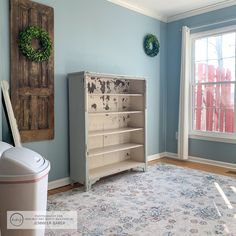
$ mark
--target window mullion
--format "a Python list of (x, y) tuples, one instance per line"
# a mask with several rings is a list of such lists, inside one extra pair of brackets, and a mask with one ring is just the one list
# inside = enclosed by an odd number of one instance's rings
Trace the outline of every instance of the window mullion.
[(195, 43), (197, 41), (193, 40), (191, 47), (192, 47), (191, 60), (192, 61), (191, 66), (191, 75), (190, 90), (191, 96), (190, 107), (191, 105), (190, 112), (190, 129), (191, 131), (194, 130), (194, 126), (195, 110), (195, 87), (194, 85), (196, 80), (195, 75)]
[(221, 81), (217, 82), (208, 82), (196, 83), (193, 85), (200, 85), (198, 84), (207, 85), (224, 84), (230, 84), (235, 82), (233, 81)]
[[(223, 87), (219, 86), (219, 92), (218, 90), (219, 94), (219, 98), (218, 109), (218, 130), (216, 131), (220, 132), (220, 126), (221, 112), (221, 92), (222, 88)], [(222, 73), (222, 69), (224, 68), (220, 67), (220, 81), (221, 79)]]
[[(235, 113), (236, 109), (236, 82), (234, 82), (234, 86), (235, 84), (234, 89), (234, 133), (236, 133), (236, 117)], [(236, 56), (235, 58), (235, 66), (236, 64)]]
[[(236, 78), (234, 78), (235, 81), (234, 86), (235, 84), (234, 89), (234, 133), (236, 133), (236, 114), (235, 116), (236, 108)], [(236, 75), (236, 44), (235, 47), (235, 59), (234, 57), (235, 61), (235, 77)], [(236, 31), (235, 33), (235, 44), (236, 42)]]

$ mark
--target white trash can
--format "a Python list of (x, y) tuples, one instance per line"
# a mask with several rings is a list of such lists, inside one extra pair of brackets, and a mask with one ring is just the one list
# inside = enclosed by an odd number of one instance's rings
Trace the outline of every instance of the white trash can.
[(2, 155), (2, 153), (8, 149), (13, 148), (13, 146), (5, 142), (0, 141), (0, 158)]
[(44, 236), (45, 229), (41, 230), (27, 229), (21, 229), (17, 230), (13, 229), (7, 229), (7, 211), (46, 211), (47, 201), (48, 179), (48, 175), (50, 168), (50, 163), (39, 154), (26, 148), (18, 147), (11, 148), (2, 153), (0, 160), (0, 222), (1, 236)]

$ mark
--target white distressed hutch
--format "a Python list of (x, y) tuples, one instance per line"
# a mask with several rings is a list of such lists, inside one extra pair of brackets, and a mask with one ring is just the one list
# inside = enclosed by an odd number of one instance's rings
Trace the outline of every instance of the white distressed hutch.
[(70, 177), (73, 182), (78, 182), (85, 185), (87, 191), (90, 189), (91, 185), (103, 177), (127, 170), (134, 169), (141, 169), (145, 171), (147, 167), (146, 144), (146, 81), (144, 78), (83, 72), (69, 74), (69, 109), (70, 143)]

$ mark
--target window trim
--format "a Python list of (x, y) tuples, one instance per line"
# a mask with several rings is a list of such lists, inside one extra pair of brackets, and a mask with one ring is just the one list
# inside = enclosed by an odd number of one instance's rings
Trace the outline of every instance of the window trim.
[[(195, 55), (194, 51), (195, 47), (195, 41), (200, 38), (213, 36), (216, 35), (225, 33), (236, 32), (236, 25), (225, 27), (224, 27), (206, 31), (191, 34), (191, 39), (190, 37), (191, 43), (190, 53), (191, 63), (191, 68), (189, 86), (189, 118), (189, 138), (192, 139), (204, 140), (217, 142), (232, 143), (236, 144), (236, 125), (235, 126), (234, 129), (234, 133), (225, 133), (205, 131), (193, 130), (193, 90), (194, 68), (194, 59)], [(236, 122), (236, 109), (235, 110), (234, 125)], [(236, 108), (236, 94), (235, 95), (235, 108)], [(235, 82), (235, 93), (236, 91), (236, 80)]]
[(191, 37), (191, 40), (206, 37), (217, 35), (223, 33), (228, 33), (236, 31), (236, 25), (232, 25), (232, 26), (223, 27), (211, 30), (204, 31), (202, 32), (192, 33), (190, 37)]
[(192, 139), (196, 139), (209, 141), (222, 142), (227, 143), (231, 143), (236, 144), (236, 134), (222, 133), (213, 132), (203, 131), (194, 131), (193, 129), (191, 133), (190, 131), (189, 138)]

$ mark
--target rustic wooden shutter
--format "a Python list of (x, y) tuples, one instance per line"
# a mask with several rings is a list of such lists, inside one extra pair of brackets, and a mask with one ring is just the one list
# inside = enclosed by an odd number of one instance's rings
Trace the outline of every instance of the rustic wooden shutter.
[[(11, 0), (11, 7), (10, 11), (11, 19), (11, 99), (18, 126), (20, 131), (22, 142), (26, 142), (53, 139), (54, 137), (54, 54), (53, 50), (48, 61), (38, 63), (30, 61), (24, 56), (23, 56), (18, 47), (18, 38), (19, 32), (25, 29), (29, 26), (40, 26), (48, 32), (53, 43), (54, 33), (54, 15), (53, 8), (27, 0)], [(39, 46), (37, 40), (36, 40), (31, 43), (37, 48)]]

